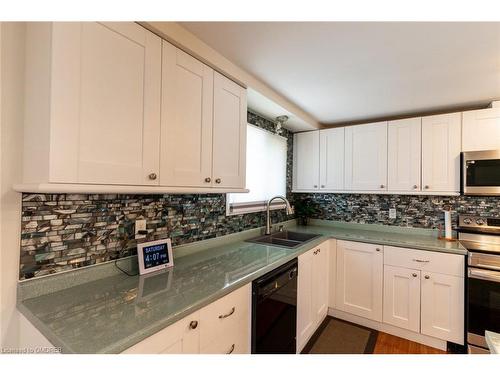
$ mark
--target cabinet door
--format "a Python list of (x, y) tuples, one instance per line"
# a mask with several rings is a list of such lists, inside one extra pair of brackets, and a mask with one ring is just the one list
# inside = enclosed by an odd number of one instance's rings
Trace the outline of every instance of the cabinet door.
[(490, 108), (486, 109), (463, 112), (462, 131), (462, 151), (470, 151), (493, 150), (500, 149), (500, 108)]
[(421, 173), (421, 117), (388, 122), (388, 190), (397, 191), (420, 191)]
[(382, 321), (383, 257), (382, 246), (346, 241), (337, 241), (337, 286), (336, 297), (337, 301), (336, 305), (337, 309), (376, 321)]
[(383, 322), (416, 332), (420, 332), (420, 271), (399, 267), (384, 265), (384, 284), (383, 307)]
[(54, 23), (52, 37), (52, 94), (51, 101), (50, 182), (74, 183), (158, 185), (159, 159), (161, 61), (161, 39), (135, 23), (129, 22), (105, 23), (83, 22), (79, 23)]
[(215, 187), (244, 188), (246, 175), (246, 142), (247, 108), (246, 89), (238, 85), (215, 71), (214, 75), (213, 144), (213, 181)]
[(160, 178), (161, 185), (168, 186), (185, 186), (200, 187), (212, 185), (212, 121), (213, 99), (213, 70), (204, 64), (167, 42), (163, 41), (162, 72), (162, 102)]
[(328, 278), (329, 246), (328, 240), (313, 251), (313, 269), (312, 292), (312, 302), (315, 322), (314, 329), (315, 330), (327, 315), (328, 308), (329, 288)]
[(319, 131), (311, 131), (311, 132), (294, 133), (294, 151), (293, 156), (294, 160), (293, 183), (293, 190), (305, 190), (309, 191), (318, 189), (319, 183)]
[(313, 256), (314, 249), (303, 254), (298, 257), (298, 275), (297, 308), (297, 352), (301, 351), (313, 333), (316, 319), (315, 312), (313, 308), (312, 290), (313, 290)]
[(329, 245), (329, 278), (328, 276), (329, 282), (329, 288), (328, 286), (329, 294), (329, 308), (336, 308), (336, 294), (337, 272), (337, 240), (331, 238)]
[(422, 119), (422, 191), (427, 192), (459, 192), (461, 137), (461, 113), (448, 114), (424, 117)]
[(200, 329), (198, 325), (199, 313), (196, 312), (152, 335), (122, 352), (124, 354), (194, 354), (199, 353), (199, 333)]
[(421, 294), (421, 333), (430, 336), (460, 344), (464, 343), (464, 278), (441, 274), (422, 271)]
[(345, 190), (387, 191), (387, 122), (376, 123), (345, 127)]
[(344, 190), (344, 128), (334, 128), (332, 129), (320, 130), (320, 190)]

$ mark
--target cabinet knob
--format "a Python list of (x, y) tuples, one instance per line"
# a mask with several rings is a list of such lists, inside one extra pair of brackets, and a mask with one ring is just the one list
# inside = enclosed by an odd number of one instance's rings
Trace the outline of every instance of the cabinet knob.
[(414, 277), (417, 277), (417, 273), (412, 273), (413, 278)]
[(425, 189), (429, 189), (429, 185), (425, 185), (424, 188)]
[(198, 325), (198, 321), (191, 321), (189, 325), (189, 328), (192, 329), (196, 329)]
[(157, 178), (157, 174), (155, 173), (150, 173), (148, 177), (149, 177), (150, 180), (156, 180)]
[(208, 183), (212, 182), (211, 181), (211, 179), (212, 178), (209, 177), (205, 178), (205, 182)]
[(382, 184), (381, 183), (380, 188), (384, 188), (386, 186)]
[(321, 185), (321, 188), (325, 188), (325, 185)]
[(413, 189), (417, 189), (418, 187), (418, 185), (413, 185)]
[(376, 248), (376, 251), (379, 252), (382, 250), (380, 248)]
[(314, 185), (314, 188), (317, 188), (318, 186), (319, 185)]
[(221, 182), (221, 179), (219, 178), (218, 178), (214, 181), (218, 184), (222, 183)]
[(425, 275), (425, 279), (430, 279), (430, 276), (429, 275)]

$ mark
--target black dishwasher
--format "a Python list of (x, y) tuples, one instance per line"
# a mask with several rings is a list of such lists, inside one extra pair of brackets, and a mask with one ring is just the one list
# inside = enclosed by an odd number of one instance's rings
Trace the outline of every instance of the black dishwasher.
[(298, 266), (297, 259), (295, 259), (270, 272), (253, 282), (252, 287), (252, 353), (261, 354), (268, 353), (272, 354), (291, 353), (296, 353), (296, 327), (297, 305), (297, 284)]

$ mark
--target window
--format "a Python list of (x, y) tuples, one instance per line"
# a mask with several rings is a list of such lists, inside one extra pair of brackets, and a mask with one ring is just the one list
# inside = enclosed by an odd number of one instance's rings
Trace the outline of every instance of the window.
[[(248, 123), (247, 128), (246, 184), (250, 193), (233, 193), (227, 194), (227, 215), (232, 215), (252, 212), (256, 212), (265, 210), (267, 201), (272, 197), (278, 195), (286, 196), (286, 172), (287, 150), (287, 139), (283, 137), (252, 125)], [(283, 203), (279, 201), (272, 208), (280, 208), (284, 207)]]

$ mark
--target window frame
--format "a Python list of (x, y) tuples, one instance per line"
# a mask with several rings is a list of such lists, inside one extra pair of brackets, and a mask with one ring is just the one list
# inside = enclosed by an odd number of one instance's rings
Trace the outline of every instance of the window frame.
[[(229, 195), (230, 193), (226, 193), (226, 216), (231, 216), (240, 215), (244, 214), (251, 213), (263, 212), (267, 210), (267, 201), (262, 200), (260, 201), (247, 202), (231, 203), (229, 201)], [(271, 135), (277, 136), (285, 139), (286, 149), (285, 153), (288, 154), (288, 138), (282, 135), (274, 133), (266, 129), (253, 124), (247, 122), (247, 126), (251, 126), (265, 132), (267, 132)], [(279, 200), (272, 203), (270, 209), (272, 211), (286, 208), (285, 203)], [(286, 177), (287, 169), (287, 165), (288, 155), (285, 155), (285, 179)], [(285, 182), (285, 195), (287, 194), (287, 190), (286, 181)]]

